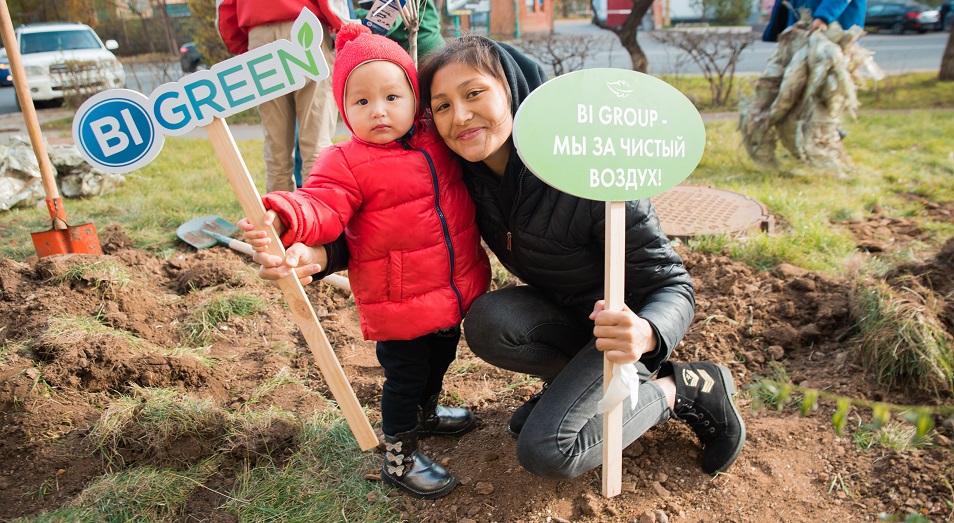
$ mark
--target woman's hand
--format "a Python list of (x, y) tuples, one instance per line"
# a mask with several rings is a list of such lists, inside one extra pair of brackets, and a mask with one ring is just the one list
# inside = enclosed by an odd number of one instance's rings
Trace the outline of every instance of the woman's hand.
[[(248, 217), (244, 217), (236, 224), (243, 232), (244, 240), (248, 243), (258, 252), (266, 252), (271, 242), (266, 229), (256, 229)], [(277, 217), (277, 213), (272, 210), (267, 210), (263, 222), (266, 227), (273, 226), (278, 236), (281, 237), (286, 229), (283, 222)]]
[(254, 262), (261, 264), (258, 274), (262, 279), (274, 281), (285, 277), (294, 272), (303, 286), (313, 282), (313, 275), (321, 271), (323, 264), (327, 264), (327, 258), (324, 246), (309, 247), (301, 243), (295, 243), (286, 250), (284, 258), (264, 252), (256, 252), (253, 257)]
[(589, 318), (595, 322), (594, 334), (597, 338), (596, 343), (596, 348), (604, 353), (605, 357), (613, 363), (622, 364), (637, 362), (643, 354), (651, 352), (656, 349), (656, 340), (654, 332), (648, 321), (638, 316), (624, 305), (623, 311), (609, 311), (604, 309), (606, 303), (602, 300), (595, 302), (594, 309)]

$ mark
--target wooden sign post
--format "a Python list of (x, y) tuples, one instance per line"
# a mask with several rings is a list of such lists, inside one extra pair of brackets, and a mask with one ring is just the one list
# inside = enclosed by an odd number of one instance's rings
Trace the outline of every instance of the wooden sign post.
[[(179, 136), (199, 126), (205, 129), (245, 214), (256, 227), (264, 229), (265, 210), (258, 191), (223, 118), (301, 88), (306, 80), (320, 81), (331, 74), (320, 50), (322, 31), (317, 16), (304, 8), (291, 29), (298, 45), (288, 40), (280, 40), (214, 65), (210, 70), (187, 75), (178, 81), (161, 85), (148, 97), (133, 90), (115, 89), (101, 92), (87, 100), (78, 110), (73, 122), (73, 136), (81, 155), (94, 166), (109, 172), (125, 173), (146, 165), (159, 154), (165, 135)], [(292, 273), (278, 282), (295, 321), (301, 330), (316, 362), (361, 449), (365, 451), (378, 445), (378, 440), (340, 364), (296, 275)], [(269, 254), (284, 256), (284, 249), (275, 229), (268, 227), (271, 244)]]
[[(653, 196), (675, 186), (689, 176), (701, 159), (705, 146), (705, 129), (700, 115), (690, 101), (675, 88), (649, 75), (623, 69), (588, 69), (557, 77), (538, 88), (522, 103), (515, 117), (513, 135), (515, 147), (527, 167), (546, 183), (562, 191), (582, 198), (606, 202), (604, 289), (605, 310), (619, 311), (624, 309), (626, 202)], [(607, 498), (621, 493), (623, 402), (628, 395), (634, 408), (639, 381), (630, 370), (604, 359), (604, 399), (599, 403), (603, 418), (603, 448), (602, 493)]]

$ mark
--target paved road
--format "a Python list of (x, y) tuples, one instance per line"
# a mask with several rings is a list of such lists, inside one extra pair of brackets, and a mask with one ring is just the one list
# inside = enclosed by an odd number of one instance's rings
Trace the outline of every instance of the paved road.
[[(945, 32), (931, 32), (924, 34), (892, 35), (870, 34), (862, 38), (861, 45), (875, 52), (875, 60), (886, 72), (897, 73), (939, 70), (941, 58), (949, 34)], [(628, 55), (612, 32), (600, 29), (586, 20), (557, 22), (554, 30), (559, 34), (576, 34), (590, 36), (597, 39), (594, 47), (598, 50), (587, 59), (586, 67), (630, 67), (631, 63)], [(674, 48), (665, 46), (655, 41), (648, 32), (641, 31), (636, 38), (649, 59), (651, 74), (670, 74), (674, 73), (695, 74), (701, 72), (692, 63), (685, 64), (685, 58), (678, 60), (684, 54)], [(759, 41), (743, 51), (737, 69), (737, 73), (757, 73), (762, 70), (776, 44)]]

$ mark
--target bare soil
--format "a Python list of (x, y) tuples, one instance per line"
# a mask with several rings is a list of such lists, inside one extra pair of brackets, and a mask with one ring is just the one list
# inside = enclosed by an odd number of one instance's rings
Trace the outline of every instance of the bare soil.
[[(59, 278), (90, 257), (62, 256), (21, 261), (0, 258), (0, 344), (8, 348), (0, 358), (0, 500), (0, 521), (61, 507), (107, 469), (108, 461), (88, 448), (88, 433), (109, 401), (135, 384), (146, 387), (173, 387), (195, 397), (208, 398), (224, 409), (239, 409), (263, 380), (288, 368), (306, 379), (271, 391), (265, 403), (306, 416), (325, 405), (329, 392), (296, 326), (280, 303), (280, 292), (258, 280), (246, 259), (222, 247), (193, 253), (184, 247), (167, 260), (136, 249), (120, 227), (101, 229), (107, 259), (128, 269), (133, 279), (125, 286), (108, 284), (108, 275), (70, 281)], [(737, 463), (725, 474), (710, 478), (697, 465), (701, 447), (686, 426), (674, 421), (655, 428), (624, 451), (623, 494), (608, 500), (601, 497), (599, 470), (568, 481), (543, 480), (524, 471), (514, 457), (515, 442), (504, 430), (512, 411), (541, 387), (537, 381), (484, 364), (461, 343), (458, 360), (446, 379), (446, 390), (478, 414), (479, 428), (458, 439), (426, 439), (425, 450), (459, 476), (462, 485), (444, 499), (424, 502), (396, 493), (407, 520), (438, 522), (645, 522), (877, 521), (880, 514), (920, 514), (933, 521), (951, 521), (954, 499), (954, 428), (939, 422), (934, 445), (914, 451), (861, 450), (850, 436), (838, 437), (830, 423), (834, 406), (825, 403), (804, 419), (793, 408), (753, 411), (749, 394), (739, 395), (749, 439)], [(888, 389), (875, 383), (860, 363), (849, 305), (851, 282), (786, 264), (762, 273), (722, 256), (681, 251), (697, 289), (696, 317), (674, 360), (706, 359), (728, 365), (742, 389), (761, 377), (776, 377), (775, 366), (782, 365), (794, 383), (848, 396), (904, 404), (953, 405), (954, 397)], [(863, 255), (875, 256), (917, 241), (940, 246), (937, 252), (902, 269), (933, 289), (943, 306), (937, 312), (950, 333), (954, 323), (954, 308), (945, 301), (954, 289), (954, 240), (935, 239), (910, 221), (883, 217), (876, 210), (864, 220), (833, 225), (850, 228)], [(362, 404), (377, 407), (383, 378), (371, 343), (361, 340), (355, 308), (347, 294), (321, 283), (307, 289), (329, 338)], [(159, 348), (190, 346), (180, 328), (192, 311), (214, 297), (239, 292), (263, 295), (273, 304), (264, 312), (217, 325), (208, 356), (217, 363), (209, 367), (190, 355), (171, 355)], [(210, 438), (187, 438), (165, 448), (130, 445), (122, 451), (124, 462), (174, 467), (194, 463), (213, 452), (207, 442), (224, 430), (212, 420), (207, 428)], [(226, 466), (203, 488), (198, 487), (182, 521), (235, 521), (212, 491), (227, 492), (237, 478)], [(268, 452), (278, 454), (296, 445), (293, 426), (279, 423), (234, 445), (232, 455), (237, 462)], [(133, 337), (57, 334), (51, 318), (93, 318)], [(935, 219), (951, 220), (954, 204), (931, 204), (923, 211)], [(849, 416), (849, 428), (857, 428), (871, 416), (857, 408)], [(377, 468), (355, 472), (374, 482)]]

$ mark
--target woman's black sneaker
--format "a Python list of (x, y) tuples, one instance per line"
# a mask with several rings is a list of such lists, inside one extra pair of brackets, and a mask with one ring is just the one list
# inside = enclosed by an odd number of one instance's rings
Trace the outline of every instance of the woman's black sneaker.
[(735, 384), (730, 372), (726, 367), (706, 362), (682, 363), (665, 363), (660, 375), (665, 376), (669, 374), (667, 366), (671, 364), (671, 372), (676, 382), (676, 392), (674, 417), (687, 423), (699, 438), (703, 446), (702, 469), (708, 473), (724, 472), (739, 456), (745, 441), (745, 428), (743, 420), (732, 398), (736, 391)]

